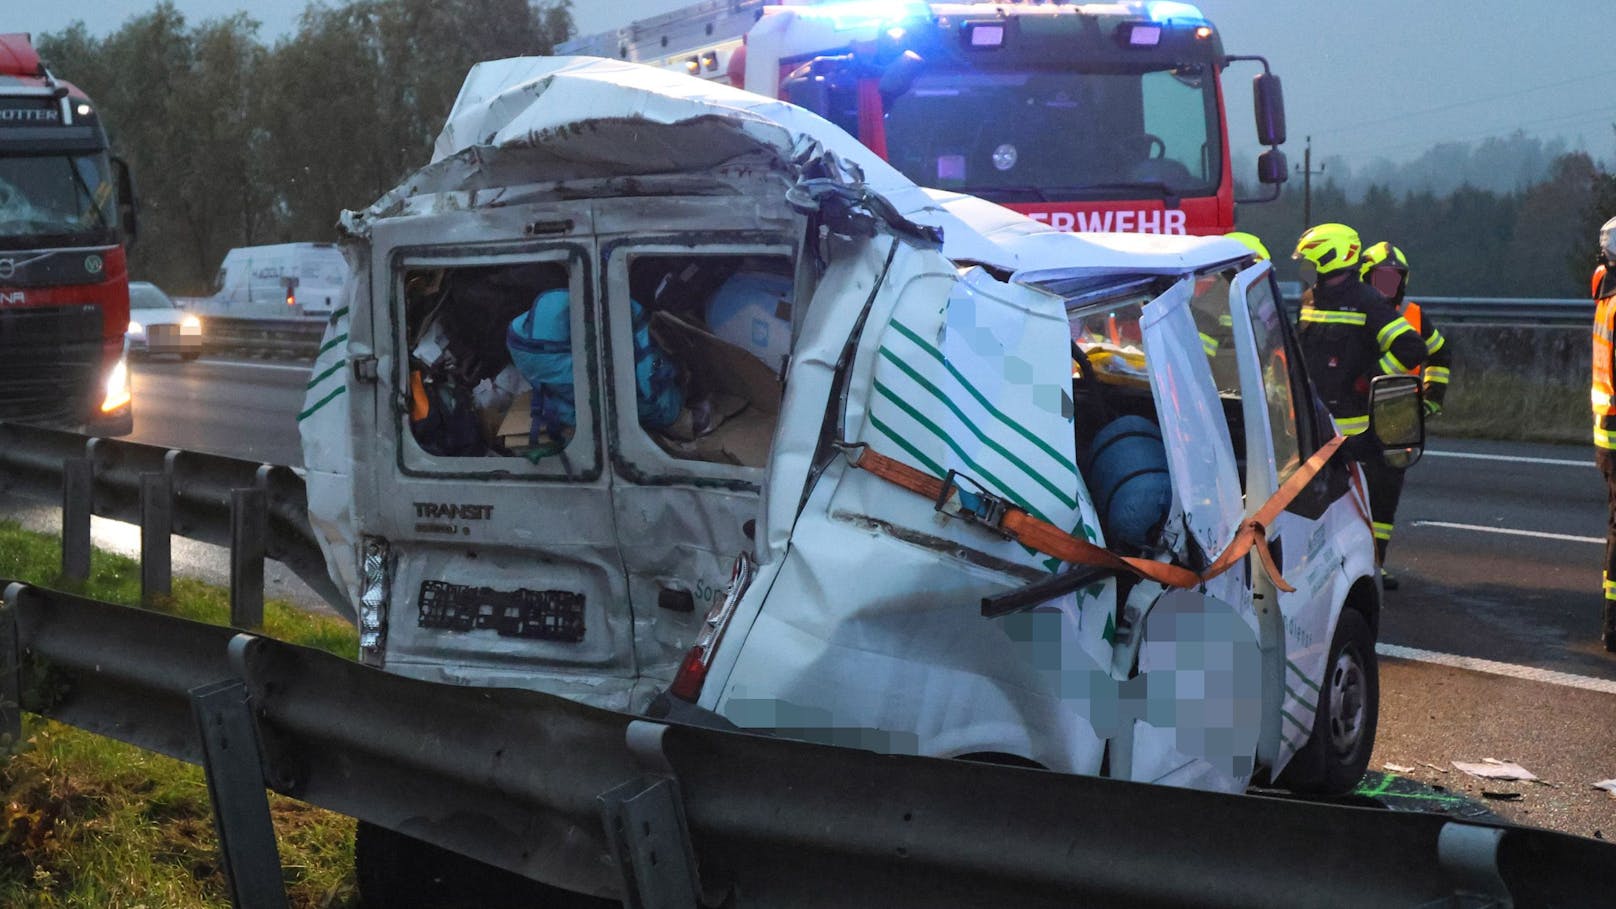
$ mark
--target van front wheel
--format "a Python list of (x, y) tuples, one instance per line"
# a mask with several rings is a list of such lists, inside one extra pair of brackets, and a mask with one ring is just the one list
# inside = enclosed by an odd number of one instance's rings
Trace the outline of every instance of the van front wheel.
[(1278, 780), (1281, 785), (1297, 793), (1335, 795), (1345, 794), (1357, 786), (1368, 767), (1378, 722), (1378, 671), (1373, 635), (1363, 614), (1349, 608), (1342, 611), (1334, 634), (1310, 738), (1294, 756)]

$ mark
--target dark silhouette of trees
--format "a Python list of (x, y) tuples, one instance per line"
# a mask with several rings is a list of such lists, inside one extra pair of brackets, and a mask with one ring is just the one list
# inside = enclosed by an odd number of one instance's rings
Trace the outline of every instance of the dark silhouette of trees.
[(117, 151), (130, 162), (142, 208), (142, 238), (132, 251), (132, 273), (181, 294), (204, 294), (225, 252), (234, 246), (334, 239), (336, 217), (344, 208), (363, 208), (430, 157), (431, 145), (470, 66), (482, 60), (548, 53), (572, 31), (570, 0), (359, 0), (339, 7), (310, 3), (295, 34), (268, 47), (258, 37), (258, 23), (244, 13), (191, 26), (170, 0), (164, 0), (104, 38), (94, 38), (81, 22), (38, 39), (39, 52), (56, 75), (78, 84), (97, 102)]

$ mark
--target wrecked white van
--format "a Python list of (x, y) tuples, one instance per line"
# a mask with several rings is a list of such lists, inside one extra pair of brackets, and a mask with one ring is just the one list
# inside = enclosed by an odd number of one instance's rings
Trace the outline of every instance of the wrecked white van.
[[(356, 280), (337, 314), (302, 417), (311, 516), (361, 629), (362, 659), (398, 674), (461, 685), (533, 687), (602, 706), (885, 751), (1029, 764), (1064, 771), (1231, 791), (1283, 771), (1296, 788), (1341, 790), (1353, 786), (1368, 760), (1376, 722), (1375, 634), (1380, 603), (1366, 503), (1305, 374), (1266, 264), (1225, 239), (1060, 234), (986, 202), (922, 191), (826, 122), (783, 103), (625, 63), (544, 57), (480, 64), (468, 77), (431, 163), (369, 209), (343, 218)], [(1376, 426), (1410, 453), (1424, 440), (1412, 381), (1377, 387)]]

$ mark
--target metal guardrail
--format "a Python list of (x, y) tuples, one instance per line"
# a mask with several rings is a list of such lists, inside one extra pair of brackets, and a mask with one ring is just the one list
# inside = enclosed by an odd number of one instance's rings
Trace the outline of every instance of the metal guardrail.
[(14, 734), (23, 709), (206, 767), (228, 873), (239, 906), (282, 906), (263, 786), (556, 886), (625, 899), (631, 907), (807, 907), (830, 902), (906, 907), (1087, 905), (1237, 907), (1601, 905), (1616, 886), (1616, 845), (1537, 829), (1461, 822), (1435, 815), (1211, 793), (1032, 770), (868, 752), (646, 720), (532, 692), (450, 686), (401, 678), (328, 654), (198, 623), (16, 584), (7, 588), (0, 622), (0, 709)]
[[(232, 607), (242, 606), (243, 625), (252, 626), (253, 599), (262, 613), (262, 557), (280, 560), (333, 607), (352, 618), (347, 597), (333, 584), (307, 518), (306, 493), (302, 477), (290, 468), (241, 459), (9, 423), (0, 423), (0, 490), (62, 505), (64, 516), (64, 574), (80, 578), (88, 574), (90, 514), (138, 525), (167, 522), (174, 535), (232, 548)], [(167, 533), (143, 533), (143, 550), (166, 552)], [(166, 572), (148, 570), (143, 564), (143, 587), (166, 586)], [(258, 565), (255, 590), (253, 563)]]
[(203, 315), (204, 330), (203, 337), (204, 348), (210, 352), (241, 351), (253, 353), (265, 353), (284, 357), (313, 360), (318, 351), (327, 322), (325, 317), (311, 317), (292, 319), (261, 319)]
[(1518, 326), (1534, 326), (1591, 325), (1594, 308), (1592, 299), (1447, 297), (1415, 296), (1414, 300), (1438, 323), (1494, 323)]

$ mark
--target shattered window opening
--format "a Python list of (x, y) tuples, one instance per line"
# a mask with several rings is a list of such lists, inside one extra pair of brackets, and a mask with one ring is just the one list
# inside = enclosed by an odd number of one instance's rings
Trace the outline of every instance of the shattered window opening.
[[(574, 395), (575, 377), (589, 360), (582, 333), (573, 329), (587, 308), (572, 305), (582, 297), (582, 283), (558, 251), (545, 257), (474, 262), (413, 262), (404, 264), (399, 277), (403, 308), (403, 433), (414, 445), (405, 445), (405, 459), (436, 466), (444, 459), (499, 459), (497, 470), (574, 478), (594, 466), (594, 445), (587, 405), (589, 394)], [(588, 435), (587, 444), (577, 444), (579, 435)]]
[[(794, 265), (790, 257), (777, 254), (637, 254), (628, 256), (627, 281), (631, 306), (633, 371), (638, 425), (663, 453), (674, 459), (755, 468), (766, 466), (783, 393), (782, 381), (793, 343)], [(616, 363), (623, 364), (625, 355), (613, 352)], [(627, 422), (619, 404), (619, 425)]]

